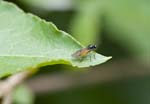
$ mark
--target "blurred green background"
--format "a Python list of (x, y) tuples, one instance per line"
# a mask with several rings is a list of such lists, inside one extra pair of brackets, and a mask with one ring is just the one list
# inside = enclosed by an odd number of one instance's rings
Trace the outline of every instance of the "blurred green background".
[[(34, 102), (36, 104), (150, 104), (150, 0), (6, 0), (12, 2), (13, 2), (26, 12), (32, 13), (42, 18), (52, 22), (60, 29), (65, 31), (71, 34), (85, 46), (92, 43), (97, 44), (99, 48), (95, 51), (106, 56), (111, 56), (113, 57), (110, 61), (98, 66), (89, 68), (87, 69), (89, 70), (81, 69), (78, 71), (70, 66), (58, 65), (43, 67), (37, 74), (32, 77), (26, 82), (30, 90), (26, 95), (30, 101), (23, 100), (24, 104), (32, 104), (33, 102), (30, 98), (34, 98)], [(24, 96), (23, 91), (17, 94), (20, 96)], [(18, 104), (22, 101), (15, 99), (15, 103)], [(35, 96), (35, 98), (31, 93), (32, 91)]]

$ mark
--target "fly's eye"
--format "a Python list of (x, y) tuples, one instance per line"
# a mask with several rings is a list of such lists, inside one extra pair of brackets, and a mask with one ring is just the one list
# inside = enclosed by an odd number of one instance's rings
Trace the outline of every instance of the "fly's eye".
[(91, 47), (95, 49), (96, 47), (96, 45), (94, 45)]
[(96, 45), (88, 45), (88, 49), (91, 50), (92, 50), (96, 49)]

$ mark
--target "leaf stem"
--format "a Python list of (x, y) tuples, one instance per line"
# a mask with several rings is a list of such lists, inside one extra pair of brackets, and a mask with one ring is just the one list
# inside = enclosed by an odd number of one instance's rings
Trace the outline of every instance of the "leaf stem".
[(28, 77), (32, 74), (33, 74), (33, 71), (31, 70), (26, 70), (28, 71), (21, 72), (13, 75), (9, 77), (5, 80), (0, 82), (0, 97), (2, 100), (1, 102), (0, 100), (0, 104), (12, 104), (12, 92), (15, 88), (16, 86), (20, 84)]

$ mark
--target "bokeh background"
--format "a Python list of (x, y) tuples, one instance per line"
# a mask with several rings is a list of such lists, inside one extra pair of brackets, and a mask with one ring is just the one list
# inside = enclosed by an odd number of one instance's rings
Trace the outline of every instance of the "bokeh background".
[(106, 56), (112, 56), (111, 60), (101, 65), (96, 66), (84, 69), (80, 69), (74, 68), (70, 66), (61, 65), (47, 66), (42, 68), (37, 74), (30, 78), (26, 82), (26, 86), (18, 88), (16, 92), (14, 97), (15, 101), (14, 104), (82, 104), (150, 104), (150, 0), (5, 0), (8, 1), (13, 2), (26, 12), (32, 13), (46, 20), (54, 23), (58, 28), (67, 32), (73, 36), (83, 44), (86, 46), (87, 45), (92, 43), (98, 46), (97, 52)]

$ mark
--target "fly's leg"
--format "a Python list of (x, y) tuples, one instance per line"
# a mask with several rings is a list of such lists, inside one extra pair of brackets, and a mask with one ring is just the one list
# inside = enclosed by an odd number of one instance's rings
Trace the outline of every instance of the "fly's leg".
[(93, 54), (89, 56), (90, 58), (90, 63), (92, 60), (93, 57), (96, 61), (96, 57), (95, 54), (97, 53), (93, 52)]
[(93, 56), (96, 61), (96, 53), (94, 51)]

